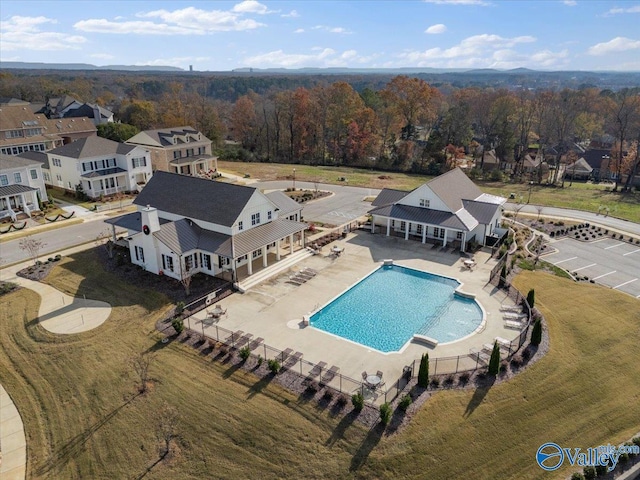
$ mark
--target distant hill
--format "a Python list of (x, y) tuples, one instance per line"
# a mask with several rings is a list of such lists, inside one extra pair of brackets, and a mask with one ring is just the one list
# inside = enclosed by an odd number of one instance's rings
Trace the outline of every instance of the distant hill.
[(2, 62), (1, 69), (20, 69), (43, 70), (107, 70), (130, 71), (148, 71), (181, 72), (185, 70), (177, 67), (167, 66), (147, 66), (125, 65), (116, 65), (98, 66), (90, 64), (80, 63), (54, 63), (32, 62)]

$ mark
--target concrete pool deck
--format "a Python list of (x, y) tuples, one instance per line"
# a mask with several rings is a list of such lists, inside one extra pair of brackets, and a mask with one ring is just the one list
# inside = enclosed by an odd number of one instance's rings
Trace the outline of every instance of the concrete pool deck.
[[(287, 271), (252, 288), (244, 294), (235, 294), (220, 302), (227, 312), (216, 325), (232, 331), (241, 331), (252, 334), (254, 338), (262, 337), (266, 345), (282, 350), (289, 348), (303, 353), (305, 360), (315, 363), (322, 362), (340, 367), (340, 374), (359, 380), (363, 371), (382, 371), (388, 385), (401, 376), (404, 366), (410, 365), (424, 353), (429, 352), (432, 374), (435, 366), (435, 358), (467, 355), (473, 350), (480, 350), (485, 343), (493, 344), (495, 337), (502, 337), (510, 340), (517, 337), (519, 331), (505, 328), (500, 308), (503, 303), (513, 305), (503, 292), (487, 284), (490, 272), (497, 262), (487, 253), (479, 252), (475, 255), (476, 267), (471, 271), (465, 267), (459, 254), (445, 253), (418, 242), (364, 232), (356, 232), (324, 248), (320, 254), (306, 259)], [(321, 307), (382, 264), (384, 259), (392, 259), (397, 264), (457, 279), (462, 283), (460, 290), (474, 295), (486, 313), (486, 322), (482, 330), (458, 341), (433, 346), (410, 342), (399, 352), (383, 353), (332, 335), (309, 326), (302, 326), (302, 317)], [(288, 283), (289, 277), (307, 266), (319, 273), (301, 286)], [(203, 310), (191, 318), (191, 327), (198, 332), (207, 313)], [(459, 363), (460, 369), (473, 367), (476, 362), (467, 357)], [(344, 252), (339, 256), (330, 255), (332, 245), (344, 246)], [(213, 336), (214, 325), (203, 327)], [(451, 361), (452, 365), (444, 368), (455, 368), (456, 361)]]

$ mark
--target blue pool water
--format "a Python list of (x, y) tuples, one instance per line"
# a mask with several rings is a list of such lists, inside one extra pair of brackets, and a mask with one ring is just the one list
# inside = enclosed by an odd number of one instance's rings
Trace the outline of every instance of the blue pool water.
[(397, 351), (417, 333), (437, 340), (441, 343), (457, 340), (475, 331), (482, 321), (482, 311), (475, 300), (454, 295), (454, 290), (460, 285), (456, 280), (396, 265), (381, 267), (311, 316), (310, 323), (317, 328), (383, 352)]

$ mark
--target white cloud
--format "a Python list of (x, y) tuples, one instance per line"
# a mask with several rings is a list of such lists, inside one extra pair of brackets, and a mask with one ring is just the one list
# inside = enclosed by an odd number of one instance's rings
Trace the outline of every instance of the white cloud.
[(422, 0), (426, 3), (429, 3), (445, 5), (470, 5), (487, 6), (491, 5), (491, 3), (483, 0)]
[(577, 1), (575, 0), (563, 0), (564, 5), (569, 6), (575, 6), (577, 5)]
[(349, 30), (342, 27), (331, 27), (323, 25), (317, 25), (311, 28), (314, 30), (320, 30), (325, 31), (330, 33), (347, 34), (352, 34), (353, 32)]
[(296, 18), (300, 17), (300, 14), (295, 10), (293, 10), (287, 14), (283, 14), (280, 16), (287, 18)]
[(55, 20), (47, 18), (43, 16), (35, 17), (13, 16), (7, 20), (0, 22), (0, 52), (23, 50), (52, 51), (69, 50), (78, 50), (81, 44), (86, 42), (86, 38), (82, 36), (65, 33), (41, 31), (41, 27), (57, 23)]
[(347, 50), (341, 53), (329, 48), (316, 47), (311, 49), (313, 53), (307, 54), (294, 54), (286, 53), (282, 50), (278, 50), (245, 58), (242, 65), (258, 68), (273, 68), (277, 67), (286, 68), (295, 68), (314, 67), (318, 68), (337, 67), (348, 67), (358, 63), (360, 65), (367, 64), (376, 58), (376, 55), (368, 56), (360, 56), (356, 50)]
[(233, 12), (242, 13), (248, 13), (265, 14), (270, 13), (266, 6), (260, 3), (255, 0), (245, 0), (240, 3), (235, 5), (232, 10)]
[(303, 33), (306, 31), (302, 28), (299, 28), (297, 29), (292, 33), (300, 34), (298, 33)]
[(590, 47), (588, 53), (595, 56), (606, 55), (615, 52), (620, 52), (629, 50), (640, 49), (640, 40), (635, 40), (624, 37), (617, 37), (607, 42), (599, 43)]
[(187, 35), (191, 34), (198, 35), (220, 32), (252, 30), (266, 25), (249, 18), (241, 18), (242, 13), (255, 9), (249, 13), (254, 13), (259, 8), (254, 4), (261, 5), (257, 2), (250, 1), (237, 4), (234, 8), (245, 9), (241, 12), (235, 11), (203, 10), (192, 7), (170, 11), (164, 9), (136, 14), (140, 18), (160, 19), (160, 23), (152, 20), (121, 20), (115, 21), (104, 19), (90, 19), (77, 22), (74, 26), (77, 30), (99, 33), (151, 35)]
[(447, 31), (447, 27), (443, 24), (434, 24), (426, 29), (424, 33), (431, 34), (439, 34), (443, 33)]
[(626, 8), (613, 8), (606, 12), (605, 16), (628, 13), (640, 13), (640, 5), (637, 5), (639, 6), (635, 6)]

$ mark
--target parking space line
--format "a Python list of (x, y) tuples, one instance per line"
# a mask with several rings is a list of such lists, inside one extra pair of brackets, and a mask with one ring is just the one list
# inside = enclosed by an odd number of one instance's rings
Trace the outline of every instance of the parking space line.
[(615, 269), (614, 271), (609, 272), (605, 274), (601, 275), (597, 277), (594, 277), (593, 280), (596, 280), (609, 275), (615, 273), (616, 273)]
[(585, 269), (596, 265), (598, 264), (594, 263), (577, 269), (571, 270), (574, 272), (581, 271), (579, 270)]
[(634, 279), (628, 281), (614, 287), (611, 288), (615, 289), (619, 289), (618, 288), (628, 284), (634, 282), (638, 280), (638, 278), (634, 278)]
[(613, 248), (620, 247), (618, 246), (624, 245), (626, 244), (622, 242), (620, 243), (619, 243), (615, 245), (603, 248), (606, 250)]
[(640, 251), (640, 249), (636, 249), (636, 250), (623, 254), (623, 256), (626, 256)]
[(575, 256), (564, 260), (559, 261), (553, 264), (556, 265), (557, 265), (564, 262), (572, 260), (577, 258), (579, 258)]

